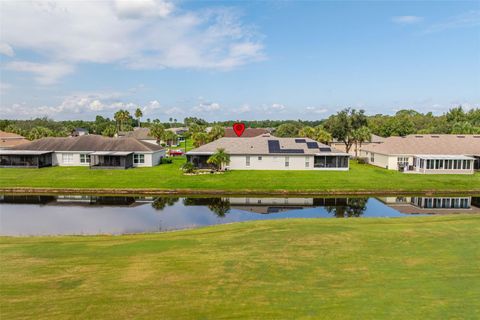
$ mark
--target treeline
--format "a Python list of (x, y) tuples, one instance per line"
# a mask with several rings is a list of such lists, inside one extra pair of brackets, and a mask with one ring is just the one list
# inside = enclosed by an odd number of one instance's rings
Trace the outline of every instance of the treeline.
[[(327, 142), (333, 138), (338, 140), (339, 133), (334, 124), (346, 123), (345, 112), (349, 115), (348, 119), (358, 119), (356, 134), (365, 134), (366, 130), (371, 134), (375, 134), (383, 137), (394, 136), (404, 136), (410, 134), (480, 134), (480, 109), (476, 108), (466, 111), (461, 106), (451, 109), (442, 115), (436, 116), (431, 113), (421, 113), (414, 110), (400, 110), (394, 115), (385, 115), (379, 114), (368, 117), (363, 110), (345, 109), (325, 119), (312, 121), (298, 120), (271, 120), (243, 121), (247, 127), (256, 128), (271, 128), (275, 130), (275, 135), (282, 137), (307, 136), (317, 140)], [(107, 117), (97, 116), (94, 121), (75, 120), (71, 121), (55, 121), (46, 117), (29, 120), (0, 120), (0, 130), (19, 134), (31, 140), (51, 136), (68, 136), (76, 128), (85, 128), (91, 133), (112, 136), (121, 131), (130, 131), (137, 126), (150, 127), (157, 137), (168, 135), (164, 129), (183, 126), (194, 127), (190, 134), (197, 133), (198, 140), (209, 140), (217, 134), (206, 136), (205, 127), (231, 127), (235, 121), (211, 122), (195, 117), (186, 117), (182, 123), (172, 118), (164, 122), (157, 119), (142, 121), (143, 113), (139, 107), (133, 114), (126, 110), (118, 110), (111, 119)], [(359, 132), (359, 127), (366, 127)]]

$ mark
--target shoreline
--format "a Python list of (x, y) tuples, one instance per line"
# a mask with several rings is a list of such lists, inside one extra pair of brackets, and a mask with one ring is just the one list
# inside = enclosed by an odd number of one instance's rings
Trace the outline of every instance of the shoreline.
[(247, 195), (252, 196), (316, 196), (352, 195), (356, 196), (369, 195), (384, 196), (393, 195), (423, 195), (428, 196), (451, 195), (480, 194), (480, 189), (460, 190), (376, 190), (326, 190), (322, 191), (308, 190), (276, 190), (266, 191), (245, 189), (241, 190), (197, 189), (162, 189), (140, 188), (49, 188), (27, 187), (13, 187), (9, 188), (1, 187), (0, 194), (87, 194), (110, 195), (152, 195), (163, 196), (174, 195), (181, 196), (185, 195), (214, 196), (222, 195), (237, 196)]

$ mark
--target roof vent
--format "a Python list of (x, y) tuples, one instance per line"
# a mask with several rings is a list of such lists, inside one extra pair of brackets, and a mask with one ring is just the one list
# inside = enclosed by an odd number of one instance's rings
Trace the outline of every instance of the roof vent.
[(465, 136), (463, 135), (457, 135), (457, 138), (465, 138)]
[(441, 136), (435, 135), (430, 136), (433, 138), (439, 138)]
[(415, 138), (423, 138), (423, 136), (421, 135), (416, 135)]

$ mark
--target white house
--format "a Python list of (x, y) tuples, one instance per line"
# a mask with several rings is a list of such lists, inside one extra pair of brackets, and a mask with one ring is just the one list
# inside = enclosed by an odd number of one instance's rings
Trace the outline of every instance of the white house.
[(11, 148), (7, 150), (0, 150), (0, 167), (34, 167), (57, 166), (87, 166), (93, 169), (100, 168), (112, 168), (126, 169), (132, 167), (151, 167), (159, 164), (165, 155), (165, 149), (158, 145), (151, 144), (131, 138), (110, 138), (97, 135), (85, 135), (77, 137), (57, 138), (50, 137), (37, 140)]
[(362, 147), (360, 151), (360, 157), (367, 159), (368, 163), (373, 165), (391, 170), (399, 170), (403, 172), (421, 173), (426, 174), (430, 173), (437, 174), (473, 174), (475, 169), (479, 169), (480, 153), (480, 135), (436, 135), (410, 135), (403, 137), (392, 137), (386, 138), (384, 142), (379, 144), (370, 144)]
[(265, 134), (260, 136), (247, 138), (222, 138), (187, 152), (187, 160), (194, 164), (198, 168), (209, 168), (212, 166), (207, 163), (208, 158), (222, 147), (230, 156), (230, 164), (224, 169), (235, 170), (349, 170), (349, 154), (341, 152), (330, 147), (308, 138), (277, 138), (269, 134)]

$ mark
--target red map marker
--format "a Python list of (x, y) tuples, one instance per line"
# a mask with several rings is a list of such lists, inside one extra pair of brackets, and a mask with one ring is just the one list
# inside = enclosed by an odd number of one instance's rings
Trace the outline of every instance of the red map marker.
[(244, 133), (245, 129), (245, 124), (243, 123), (234, 123), (233, 125), (233, 129), (236, 135), (239, 137)]

